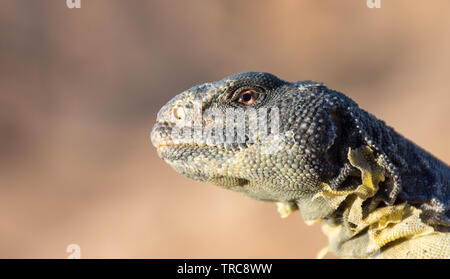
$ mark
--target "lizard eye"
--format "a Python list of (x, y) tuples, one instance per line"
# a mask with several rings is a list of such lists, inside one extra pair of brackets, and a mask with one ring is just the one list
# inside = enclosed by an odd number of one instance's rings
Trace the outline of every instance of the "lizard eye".
[(239, 96), (238, 102), (239, 102), (246, 105), (251, 105), (257, 98), (258, 97), (258, 93), (252, 90), (247, 90), (240, 93)]

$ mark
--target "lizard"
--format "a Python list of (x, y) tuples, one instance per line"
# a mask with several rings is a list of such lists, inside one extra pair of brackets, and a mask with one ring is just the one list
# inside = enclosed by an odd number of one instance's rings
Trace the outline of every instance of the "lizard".
[(325, 83), (310, 81), (287, 82), (267, 72), (245, 72), (232, 75), (221, 80), (200, 84), (178, 94), (160, 109), (150, 135), (151, 141), (160, 157), (179, 173), (194, 180), (213, 184), (262, 201), (275, 202), (282, 217), (286, 217), (298, 209), (307, 224), (323, 223), (322, 230), (328, 238), (329, 245), (318, 254), (319, 258), (329, 252), (341, 258), (450, 258), (450, 190), (450, 167), (365, 110), (343, 93), (330, 89)]

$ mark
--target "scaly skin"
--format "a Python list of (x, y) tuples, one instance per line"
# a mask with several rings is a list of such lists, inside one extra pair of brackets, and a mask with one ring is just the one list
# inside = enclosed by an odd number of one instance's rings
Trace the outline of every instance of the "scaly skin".
[[(396, 132), (382, 121), (358, 107), (356, 103), (342, 93), (329, 89), (322, 83), (307, 81), (287, 82), (267, 73), (250, 72), (237, 74), (216, 82), (201, 84), (177, 95), (160, 110), (150, 138), (160, 157), (180, 173), (194, 180), (212, 183), (259, 200), (278, 202), (281, 215), (286, 216), (298, 208), (307, 222), (325, 221), (324, 230), (330, 240), (329, 249), (340, 257), (387, 257), (391, 258), (422, 257), (450, 257), (450, 241), (449, 236), (450, 220), (449, 193), (450, 170), (448, 166)], [(279, 133), (270, 134), (277, 129), (269, 128), (268, 136), (252, 140), (251, 128), (258, 124), (255, 117), (240, 117), (236, 123), (245, 129), (245, 140), (236, 143), (236, 133), (224, 136), (231, 142), (221, 142), (218, 133), (204, 134), (212, 129), (223, 120), (205, 117), (191, 128), (189, 120), (195, 118), (196, 109), (204, 115), (211, 109), (224, 113), (231, 109), (266, 108), (269, 115), (279, 115)], [(246, 104), (239, 97), (249, 90), (256, 93), (254, 102)], [(190, 139), (177, 143), (173, 127), (185, 127), (181, 135)], [(260, 118), (262, 123), (269, 124), (270, 118)], [(188, 129), (197, 137), (188, 137)], [(196, 100), (202, 104), (196, 107)]]

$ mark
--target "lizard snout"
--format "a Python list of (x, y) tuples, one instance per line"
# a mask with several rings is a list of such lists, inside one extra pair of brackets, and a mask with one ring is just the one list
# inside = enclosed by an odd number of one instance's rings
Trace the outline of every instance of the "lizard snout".
[(164, 125), (159, 124), (161, 123), (156, 123), (153, 127), (151, 132), (150, 135), (150, 139), (152, 143), (152, 144), (155, 148), (160, 149), (161, 147), (171, 145), (172, 143), (170, 139), (168, 130), (164, 128)]
[(155, 124), (153, 127), (151, 132), (150, 133), (150, 137), (152, 144), (155, 148), (158, 148), (160, 144), (161, 137), (158, 131), (157, 130), (158, 127), (156, 126), (159, 124)]

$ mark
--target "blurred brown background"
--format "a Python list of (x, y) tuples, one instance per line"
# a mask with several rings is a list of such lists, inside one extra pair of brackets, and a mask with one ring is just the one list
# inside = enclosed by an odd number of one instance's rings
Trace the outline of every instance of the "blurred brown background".
[(209, 1), (81, 0), (81, 9), (68, 9), (64, 0), (0, 0), (0, 258), (66, 258), (66, 245), (73, 243), (81, 245), (81, 258), (312, 258), (327, 242), (318, 225), (307, 227), (297, 213), (285, 220), (279, 218), (274, 204), (258, 202), (210, 185), (193, 182), (179, 175), (159, 159), (149, 139), (149, 134), (159, 108), (176, 94), (198, 83), (220, 79), (230, 74), (245, 71), (268, 71), (290, 81), (308, 79), (326, 82), (330, 87), (344, 92), (366, 109), (383, 119), (396, 129), (446, 162), (450, 162), (450, 82), (450, 1), (381, 1), (381, 9), (368, 9), (365, 0), (339, 1)]

